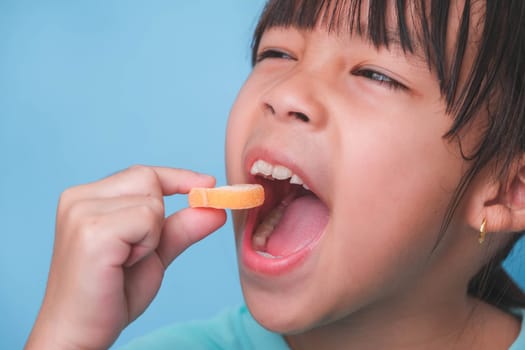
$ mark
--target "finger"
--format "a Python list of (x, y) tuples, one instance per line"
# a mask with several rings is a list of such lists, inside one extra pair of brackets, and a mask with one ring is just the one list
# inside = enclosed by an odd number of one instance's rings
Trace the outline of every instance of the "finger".
[(165, 271), (164, 267), (156, 254), (149, 254), (132, 266), (124, 270), (125, 276), (125, 292), (128, 299), (128, 312), (129, 322), (133, 321), (142, 313), (155, 297), (160, 287)]
[(86, 257), (92, 262), (97, 262), (106, 266), (128, 266), (132, 265), (154, 251), (157, 247), (164, 219), (156, 210), (146, 204), (142, 204), (117, 210), (110, 213), (89, 218), (80, 226), (80, 243), (87, 251)]
[(121, 209), (143, 205), (148, 205), (156, 212), (159, 217), (164, 217), (164, 202), (163, 197), (143, 196), (135, 195), (133, 196), (126, 196), (110, 198), (84, 199), (72, 203), (70, 207), (59, 207), (58, 216), (60, 223), (64, 222), (68, 224), (83, 220), (84, 217), (107, 214)]
[(160, 257), (163, 264), (166, 267), (180, 254), (191, 245), (195, 243), (216, 230), (226, 222), (226, 211), (216, 209), (190, 208), (186, 208), (172, 215), (165, 220), (157, 252)]
[(73, 195), (70, 197), (80, 198), (113, 197), (127, 195), (146, 195), (157, 196), (170, 195), (178, 193), (187, 193), (193, 187), (212, 187), (215, 183), (215, 179), (211, 176), (194, 172), (189, 170), (161, 167), (134, 166), (121, 172), (93, 183), (78, 186), (72, 189)]
[(186, 194), (194, 187), (211, 187), (215, 186), (216, 181), (214, 177), (209, 175), (195, 172), (190, 170), (178, 169), (163, 167), (153, 167), (153, 169), (156, 173), (160, 182), (163, 195)]

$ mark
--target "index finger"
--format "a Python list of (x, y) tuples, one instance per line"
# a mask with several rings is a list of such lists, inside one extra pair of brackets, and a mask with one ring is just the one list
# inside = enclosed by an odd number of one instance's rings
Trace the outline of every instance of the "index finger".
[(185, 194), (189, 192), (192, 187), (202, 186), (203, 187), (213, 187), (215, 184), (215, 178), (211, 176), (184, 169), (164, 167), (144, 166), (140, 165), (131, 167), (101, 180), (87, 184), (78, 186), (74, 190), (74, 198), (105, 198), (132, 195), (147, 195), (158, 197), (180, 193)]
[(157, 174), (163, 195), (182, 194), (187, 194), (194, 187), (214, 187), (216, 183), (216, 179), (210, 175), (195, 172), (190, 170), (165, 167), (151, 167)]

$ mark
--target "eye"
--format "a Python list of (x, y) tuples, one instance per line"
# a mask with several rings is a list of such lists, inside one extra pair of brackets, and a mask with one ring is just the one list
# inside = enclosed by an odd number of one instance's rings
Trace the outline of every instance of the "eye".
[(265, 49), (258, 53), (256, 59), (256, 63), (258, 63), (266, 59), (282, 59), (295, 60), (292, 56), (285, 52), (280, 50), (274, 49)]
[(408, 90), (408, 88), (394, 79), (383, 73), (370, 69), (359, 69), (351, 73), (356, 76), (360, 76), (372, 80), (378, 84), (383, 85), (388, 88), (395, 90)]

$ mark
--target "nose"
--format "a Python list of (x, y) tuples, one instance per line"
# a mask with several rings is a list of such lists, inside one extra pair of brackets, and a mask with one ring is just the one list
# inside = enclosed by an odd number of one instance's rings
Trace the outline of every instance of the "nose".
[(289, 74), (272, 83), (271, 85), (262, 96), (262, 105), (266, 116), (270, 115), (283, 122), (297, 122), (317, 128), (322, 127), (326, 119), (326, 111), (324, 103), (321, 96), (320, 79), (306, 72), (297, 71)]

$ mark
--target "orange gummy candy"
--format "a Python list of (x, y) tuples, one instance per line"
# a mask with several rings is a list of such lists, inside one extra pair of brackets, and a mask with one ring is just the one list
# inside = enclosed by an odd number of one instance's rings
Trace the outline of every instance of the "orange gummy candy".
[(264, 189), (261, 185), (255, 184), (239, 184), (235, 185), (225, 186), (213, 188), (192, 188), (188, 195), (189, 206), (193, 208), (198, 207), (204, 207), (222, 209), (248, 209), (262, 205), (264, 201)]

